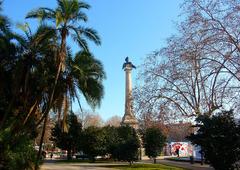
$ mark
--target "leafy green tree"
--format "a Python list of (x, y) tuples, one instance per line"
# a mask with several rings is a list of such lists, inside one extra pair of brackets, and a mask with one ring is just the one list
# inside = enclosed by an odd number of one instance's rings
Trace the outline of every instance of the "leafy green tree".
[(204, 156), (216, 170), (229, 170), (234, 169), (233, 164), (240, 160), (240, 125), (235, 122), (233, 115), (233, 110), (229, 111), (224, 111), (218, 114), (211, 117), (204, 115), (200, 116), (196, 119), (198, 130), (196, 134), (192, 134), (187, 138), (195, 144), (201, 146)]
[(78, 120), (77, 116), (72, 113), (67, 117), (67, 120), (68, 132), (63, 131), (62, 127), (60, 124), (63, 122), (56, 122), (56, 124), (54, 128), (52, 130), (52, 135), (51, 139), (55, 144), (58, 147), (62, 149), (67, 150), (67, 158), (70, 159), (72, 158), (72, 152), (76, 152), (78, 148), (79, 142), (81, 140), (82, 126), (82, 125)]
[[(62, 106), (58, 109), (65, 113), (73, 99), (78, 98), (79, 92), (83, 94), (91, 106), (99, 105), (103, 94), (102, 80), (105, 76), (103, 69), (102, 64), (91, 55), (87, 47), (83, 48), (84, 45), (80, 46), (87, 52), (81, 52), (75, 57), (71, 56), (65, 41), (67, 36), (75, 34), (75, 40), (81, 40), (83, 44), (87, 45), (87, 41), (83, 38), (95, 39), (97, 44), (100, 44), (100, 40), (94, 29), (86, 28), (76, 25), (76, 29), (72, 28), (77, 21), (80, 15), (86, 16), (80, 11), (79, 16), (77, 11), (85, 7), (84, 3), (78, 3), (78, 8), (75, 4), (79, 1), (58, 1), (61, 6), (67, 10), (62, 10), (63, 13), (67, 11), (68, 16), (64, 14), (65, 19), (58, 26), (42, 23), (36, 31), (32, 32), (28, 24), (18, 25), (23, 31), (25, 35), (17, 35), (10, 30), (11, 25), (7, 18), (0, 13), (0, 76), (1, 80), (0, 87), (0, 136), (2, 136), (0, 143), (0, 164), (5, 163), (14, 162), (15, 156), (10, 159), (6, 156), (5, 151), (10, 152), (15, 150), (11, 146), (18, 147), (15, 141), (25, 138), (32, 142), (36, 135), (36, 130), (39, 125), (43, 125), (42, 132), (45, 132), (46, 123), (49, 111), (54, 107), (58, 107), (60, 102)], [(66, 28), (72, 30), (63, 35)], [(40, 157), (41, 152), (41, 144), (40, 147), (38, 157)], [(73, 15), (68, 14), (71, 10)], [(22, 152), (25, 152), (24, 147), (18, 148), (23, 148)], [(42, 134), (41, 139), (43, 139), (44, 133)], [(20, 151), (16, 153), (22, 154)], [(10, 136), (10, 139), (5, 136)], [(70, 101), (66, 102), (68, 98)], [(65, 130), (69, 130), (67, 127)], [(30, 158), (34, 158), (32, 155)]]
[(119, 139), (118, 132), (118, 128), (111, 126), (104, 126), (103, 128), (102, 126), (102, 131), (103, 131), (106, 142), (106, 153), (110, 154), (111, 156), (111, 158), (113, 158), (117, 159), (117, 151), (116, 153), (118, 146)]
[(112, 146), (112, 157), (119, 160), (128, 161), (131, 165), (133, 161), (137, 160), (138, 154), (138, 150), (140, 146), (140, 143), (139, 138), (134, 128), (133, 128), (129, 126), (120, 126), (122, 127), (118, 127), (117, 130), (118, 135), (117, 140), (115, 138), (115, 141), (119, 141), (116, 143), (117, 144)]
[[(80, 21), (87, 22), (88, 19), (86, 14), (81, 10), (85, 9), (89, 9), (91, 6), (84, 2), (76, 0), (57, 0), (57, 5), (56, 9), (44, 8), (42, 7), (36, 10), (31, 11), (27, 14), (26, 18), (36, 18), (47, 22), (58, 31), (58, 36), (60, 44), (60, 48), (58, 50), (57, 60), (58, 64), (57, 66), (57, 70), (53, 86), (52, 91), (50, 95), (47, 108), (44, 113), (45, 117), (44, 115), (45, 120), (44, 121), (43, 132), (41, 140), (42, 141), (44, 136), (45, 126), (46, 128), (47, 117), (51, 108), (54, 103), (53, 98), (54, 100), (55, 91), (59, 81), (60, 73), (64, 72), (66, 64), (67, 52), (67, 38), (69, 35), (75, 41), (76, 41), (80, 48), (81, 48), (85, 51), (89, 52), (89, 50), (86, 39), (90, 40), (99, 45), (101, 44), (100, 38), (95, 30), (91, 28), (83, 27), (79, 25)], [(64, 97), (65, 102), (64, 102), (67, 107), (67, 94)], [(42, 145), (41, 141), (38, 157), (40, 156)], [(63, 113), (66, 113), (66, 109), (63, 109)], [(67, 118), (62, 119), (65, 121)], [(67, 116), (64, 114), (65, 118)]]
[(10, 127), (6, 129), (0, 131), (0, 169), (5, 170), (12, 170), (19, 169), (17, 170), (33, 169), (35, 160), (36, 160), (36, 152), (34, 149), (32, 137), (28, 135), (24, 134), (15, 134), (10, 131)]
[(83, 139), (79, 142), (81, 143), (80, 145), (84, 153), (88, 155), (89, 159), (94, 162), (96, 156), (101, 156), (106, 154), (106, 142), (104, 134), (101, 128), (92, 126), (91, 126), (87, 128), (83, 131), (82, 138)]
[(64, 69), (66, 65), (67, 51), (67, 43), (66, 45), (67, 36), (71, 36), (73, 40), (75, 40), (81, 48), (85, 51), (89, 52), (87, 43), (86, 38), (94, 42), (99, 46), (101, 42), (97, 33), (94, 29), (90, 28), (85, 28), (79, 25), (80, 21), (87, 22), (87, 15), (81, 10), (85, 9), (89, 9), (91, 6), (84, 2), (76, 0), (57, 0), (57, 5), (56, 9), (44, 8), (42, 7), (36, 10), (31, 11), (27, 14), (26, 18), (35, 18), (40, 19), (43, 21), (48, 21), (49, 24), (58, 31), (58, 36), (60, 43), (60, 47), (59, 52), (57, 56), (58, 63), (57, 72), (52, 93), (50, 97), (49, 102), (48, 110), (50, 110), (52, 104), (56, 86), (59, 79), (60, 74)]
[(160, 129), (156, 127), (152, 127), (147, 129), (146, 130), (144, 137), (144, 143), (145, 151), (146, 155), (150, 158), (150, 157), (154, 158), (154, 163), (156, 163), (156, 157), (159, 156), (162, 150), (166, 140), (166, 138), (162, 133)]
[[(49, 37), (43, 36), (44, 29), (41, 27), (37, 28), (36, 32), (31, 32), (28, 26), (21, 27), (25, 30), (23, 35), (18, 35), (10, 30), (10, 23), (5, 19), (3, 23), (1, 20), (0, 41), (0, 76), (1, 80), (0, 87), (0, 93), (1, 97), (0, 102), (0, 147), (0, 164), (6, 169), (24, 169), (33, 168), (32, 164), (35, 160), (35, 151), (32, 145), (36, 136), (37, 128), (36, 123), (41, 115), (41, 112), (44, 107), (44, 101), (47, 96), (48, 86), (47, 79), (52, 76), (48, 71), (51, 65), (47, 65), (46, 59), (49, 54), (54, 54), (51, 52), (52, 42)], [(3, 24), (7, 24), (5, 28)]]

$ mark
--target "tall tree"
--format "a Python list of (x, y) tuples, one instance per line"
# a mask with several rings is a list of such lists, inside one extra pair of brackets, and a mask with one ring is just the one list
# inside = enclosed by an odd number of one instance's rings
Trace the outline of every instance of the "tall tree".
[[(103, 97), (104, 91), (103, 87), (102, 82), (105, 77), (105, 72), (104, 72), (102, 63), (98, 60), (89, 52), (82, 51), (73, 56), (68, 56), (66, 64), (66, 68), (64, 74), (60, 76), (59, 84), (56, 89), (56, 93), (57, 99), (54, 104), (54, 108), (55, 108), (57, 112), (66, 111), (70, 108), (72, 104), (76, 99), (80, 106), (79, 94), (82, 94), (90, 105), (94, 107), (100, 105), (101, 98)], [(83, 120), (83, 125), (85, 128), (85, 124)], [(63, 115), (63, 120), (65, 117)], [(102, 122), (97, 122), (100, 123)]]
[(160, 117), (164, 117), (163, 114), (172, 114), (176, 116), (195, 117), (204, 114), (210, 115), (220, 109), (239, 107), (239, 70), (237, 69), (239, 64), (239, 47), (237, 44), (240, 38), (240, 33), (237, 29), (237, 24), (240, 18), (239, 13), (239, 3), (235, 0), (205, 1), (193, 0), (188, 0), (183, 4), (184, 20), (179, 25), (178, 30), (178, 34), (169, 38), (167, 42), (167, 46), (155, 52), (146, 58), (145, 62), (142, 66), (140, 74), (140, 82), (141, 86), (135, 90), (136, 107), (143, 118)]
[(200, 60), (206, 60), (211, 63), (217, 65), (227, 72), (231, 74), (236, 80), (240, 80), (238, 67), (240, 63), (239, 60), (240, 46), (239, 48), (240, 32), (238, 28), (238, 24), (240, 20), (240, 6), (240, 0), (208, 0), (204, 1), (194, 0), (189, 0), (184, 2), (183, 7), (184, 13), (186, 17), (186, 20), (180, 24), (180, 29), (185, 37), (183, 42), (190, 42), (195, 43), (192, 45), (198, 46), (201, 50), (203, 56)]
[(49, 55), (53, 56), (54, 52), (52, 45), (53, 39), (45, 37), (45, 29), (50, 30), (47, 28), (42, 26), (38, 28), (36, 32), (31, 32), (29, 28), (25, 24), (24, 28), (24, 35), (17, 35), (13, 33), (4, 36), (5, 46), (1, 46), (2, 55), (1, 62), (1, 75), (2, 80), (0, 84), (1, 88), (0, 93), (2, 97), (0, 101), (1, 109), (0, 107), (1, 116), (0, 120), (1, 122), (0, 137), (1, 135), (0, 145), (2, 146), (0, 154), (1, 159), (0, 162), (3, 161), (6, 168), (21, 169), (32, 167), (32, 164), (35, 158), (35, 153), (33, 147), (33, 140), (36, 136), (36, 126), (35, 122), (37, 122), (42, 113), (42, 109), (44, 109), (44, 102), (48, 92), (48, 80), (50, 80), (51, 74), (47, 71), (52, 67), (47, 61)]
[[(36, 32), (32, 32), (28, 24), (26, 24), (19, 26), (25, 33), (21, 35), (12, 34), (15, 42), (10, 44), (7, 48), (11, 50), (10, 56), (4, 54), (1, 67), (2, 72), (1, 76), (5, 81), (0, 85), (3, 87), (2, 96), (8, 95), (8, 99), (4, 102), (8, 102), (8, 106), (4, 107), (4, 112), (3, 117), (1, 120), (1, 126), (5, 125), (5, 120), (11, 117), (17, 117), (17, 119), (22, 121), (18, 125), (25, 125), (29, 119), (34, 117), (36, 113), (37, 114), (41, 114), (46, 103), (45, 96), (47, 96), (49, 88), (47, 88), (48, 84), (46, 82), (51, 81), (50, 76), (51, 78), (51, 65), (46, 65), (54, 62), (54, 57), (56, 50), (56, 45), (53, 38), (55, 36), (55, 32), (50, 32), (51, 28), (47, 27), (43, 25), (37, 28)], [(45, 34), (47, 30), (48, 34)], [(10, 38), (9, 41), (13, 41)], [(6, 92), (5, 89), (9, 89)], [(19, 127), (16, 129), (20, 129)], [(50, 57), (47, 56), (54, 56)]]
[(66, 45), (67, 36), (70, 35), (72, 39), (76, 41), (81, 48), (86, 51), (89, 51), (87, 43), (85, 39), (86, 38), (93, 41), (99, 46), (101, 42), (100, 39), (96, 31), (90, 28), (85, 28), (79, 25), (78, 26), (79, 21), (87, 22), (87, 15), (81, 10), (85, 9), (89, 9), (90, 5), (81, 1), (75, 0), (57, 0), (57, 5), (56, 9), (42, 8), (37, 9), (32, 11), (27, 14), (26, 18), (37, 18), (43, 21), (47, 21), (51, 24), (57, 28), (55, 28), (59, 34), (60, 47), (58, 57), (58, 70), (56, 76), (52, 93), (49, 100), (49, 104), (48, 108), (51, 109), (52, 102), (55, 90), (59, 76), (64, 67), (65, 67), (67, 55), (67, 43)]
[[(32, 11), (27, 14), (26, 18), (37, 18), (43, 21), (48, 21), (49, 24), (53, 24), (58, 32), (59, 37), (60, 45), (57, 62), (58, 62), (56, 77), (55, 78), (52, 92), (49, 98), (47, 109), (44, 115), (45, 119), (43, 128), (44, 130), (46, 126), (47, 116), (49, 112), (52, 107), (55, 90), (59, 79), (60, 74), (64, 69), (66, 64), (67, 52), (67, 47), (66, 43), (68, 35), (72, 37), (74, 41), (76, 41), (80, 47), (86, 51), (89, 51), (87, 43), (85, 39), (86, 38), (94, 42), (99, 46), (101, 42), (97, 32), (93, 29), (89, 28), (85, 28), (79, 25), (78, 26), (79, 21), (87, 22), (87, 15), (81, 10), (85, 9), (89, 9), (90, 5), (81, 1), (75, 0), (57, 0), (57, 7), (54, 9), (44, 8), (40, 8)], [(40, 156), (41, 148), (41, 144), (40, 147), (38, 157)], [(67, 101), (65, 100), (64, 104), (67, 105)], [(43, 139), (44, 134), (43, 132), (42, 139)]]

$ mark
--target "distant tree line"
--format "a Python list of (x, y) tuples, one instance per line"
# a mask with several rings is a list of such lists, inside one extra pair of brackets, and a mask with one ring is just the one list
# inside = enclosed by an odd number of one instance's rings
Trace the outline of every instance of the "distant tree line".
[(68, 159), (72, 159), (72, 155), (82, 150), (84, 154), (86, 154), (91, 161), (95, 161), (96, 156), (104, 156), (109, 155), (111, 159), (131, 162), (137, 159), (138, 155), (138, 151), (140, 147), (140, 143), (139, 138), (135, 130), (128, 126), (122, 126), (118, 127), (110, 126), (100, 127), (94, 126), (90, 126), (82, 130), (82, 126), (76, 115), (70, 114), (67, 121), (67, 125), (69, 128), (68, 132), (64, 132), (61, 127), (61, 122), (56, 124), (52, 131), (52, 135), (51, 139), (55, 144), (56, 146), (60, 148), (68, 151)]
[(68, 118), (67, 123), (68, 128), (69, 126), (69, 132), (64, 132), (61, 128), (61, 126), (58, 122), (52, 130), (52, 135), (51, 139), (55, 144), (55, 146), (68, 151), (68, 159), (72, 159), (73, 155), (81, 151), (86, 154), (90, 161), (95, 161), (96, 156), (100, 156), (105, 157), (109, 159), (120, 161), (126, 161), (130, 163), (137, 160), (139, 157), (141, 147), (140, 139), (144, 143), (142, 147), (146, 147), (146, 155), (152, 158), (155, 158), (160, 155), (166, 139), (159, 128), (154, 128), (154, 127), (147, 129), (142, 138), (139, 134), (138, 135), (135, 129), (129, 126), (118, 126), (120, 127), (108, 126), (100, 127), (94, 126), (90, 126), (84, 129), (83, 129), (80, 121), (78, 121), (77, 116), (72, 113)]

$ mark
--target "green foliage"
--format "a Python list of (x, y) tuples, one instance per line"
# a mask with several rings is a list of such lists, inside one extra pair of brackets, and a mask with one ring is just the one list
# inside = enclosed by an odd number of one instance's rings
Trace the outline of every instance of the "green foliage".
[(80, 92), (82, 93), (86, 100), (90, 105), (94, 107), (96, 106), (100, 106), (100, 102), (103, 97), (104, 93), (102, 82), (105, 77), (106, 77), (105, 74), (102, 63), (94, 57), (91, 53), (83, 51), (81, 51), (76, 54), (73, 58), (71, 57), (68, 58), (68, 62), (67, 64), (69, 72), (68, 76), (70, 80), (73, 80), (73, 87), (77, 87)]
[(140, 142), (136, 132), (135, 129), (129, 126), (122, 126), (117, 128), (117, 138), (115, 139), (116, 143), (115, 145), (112, 145), (112, 153), (111, 153), (114, 159), (122, 160), (123, 161), (127, 161), (130, 163), (136, 160), (137, 160), (138, 154), (138, 150), (140, 146)]
[(0, 150), (3, 152), (0, 152), (0, 165), (3, 170), (17, 170), (15, 169), (22, 170), (33, 169), (33, 164), (36, 160), (36, 151), (34, 150), (33, 141), (27, 136), (23, 134), (22, 135), (14, 136), (11, 132), (9, 128), (8, 129), (2, 130), (0, 132)]
[(55, 126), (52, 130), (52, 135), (51, 140), (54, 141), (55, 145), (60, 148), (68, 151), (68, 159), (71, 159), (72, 155), (72, 151), (75, 152), (80, 148), (76, 148), (79, 144), (80, 139), (81, 141), (82, 124), (78, 121), (77, 116), (72, 113), (68, 116), (67, 121), (68, 131), (66, 132), (63, 131), (62, 124), (63, 123), (62, 120), (59, 124), (58, 121)]
[[(86, 39), (91, 40), (100, 46), (100, 39), (96, 31), (90, 28), (85, 28), (79, 25), (79, 21), (87, 22), (87, 15), (81, 10), (90, 8), (88, 4), (74, 0), (58, 0), (58, 6), (55, 11), (47, 8), (41, 8), (34, 12), (29, 13), (28, 17), (37, 17), (43, 20), (55, 21), (53, 25), (48, 22), (41, 23), (35, 32), (31, 32), (31, 27), (26, 23), (18, 26), (24, 33), (19, 35), (11, 31), (11, 24), (5, 15), (0, 14), (0, 97), (0, 131), (1, 135), (0, 148), (0, 167), (3, 163), (7, 170), (12, 166), (16, 166), (12, 163), (28, 165), (18, 161), (33, 160), (35, 152), (31, 152), (30, 145), (37, 135), (36, 130), (43, 121), (47, 119), (49, 111), (52, 109), (60, 114), (64, 111), (66, 114), (70, 102), (79, 97), (79, 91), (86, 97), (88, 102), (93, 106), (99, 105), (103, 95), (103, 90), (102, 81), (105, 77), (102, 64), (90, 54)], [(69, 128), (69, 133), (63, 135), (64, 141), (59, 143), (67, 143), (67, 146), (60, 147), (75, 151), (78, 144), (74, 137), (79, 136), (76, 131), (80, 126), (73, 123)], [(89, 51), (85, 53), (80, 52), (75, 58), (70, 55), (71, 48), (67, 49), (66, 40), (68, 35), (78, 42), (81, 49)], [(71, 62), (66, 63), (66, 58), (72, 58)], [(61, 129), (56, 129), (56, 133), (60, 134)], [(1, 9), (2, 1), (0, 1), (0, 13)], [(43, 127), (46, 127), (45, 122)], [(21, 154), (23, 158), (19, 157)], [(16, 169), (22, 168), (20, 166)]]
[(139, 138), (138, 137), (136, 133), (135, 129), (132, 128), (128, 126), (114, 127), (108, 126), (101, 128), (91, 126), (84, 130), (83, 133), (80, 143), (81, 143), (81, 147), (84, 153), (88, 155), (91, 160), (94, 161), (96, 156), (103, 156), (108, 154), (111, 155), (111, 158), (121, 161), (127, 161), (131, 163), (132, 162), (137, 159), (138, 155), (138, 150), (140, 146)]
[(105, 135), (102, 129), (98, 127), (91, 126), (87, 128), (83, 131), (82, 138), (83, 139), (79, 142), (81, 143), (80, 145), (84, 153), (88, 155), (88, 156), (93, 162), (95, 161), (95, 157), (98, 156), (105, 155), (106, 153), (106, 144)]
[(70, 35), (73, 40), (76, 41), (80, 48), (84, 50), (89, 52), (89, 48), (86, 39), (90, 40), (96, 44), (96, 45), (100, 45), (101, 41), (99, 36), (95, 30), (91, 28), (83, 27), (79, 25), (80, 21), (87, 22), (87, 16), (84, 11), (85, 9), (89, 9), (90, 5), (82, 1), (72, 0), (58, 0), (57, 3), (57, 7), (54, 9), (47, 8), (43, 7), (39, 8), (36, 10), (31, 11), (27, 14), (26, 18), (36, 18), (46, 22), (50, 24), (60, 31), (60, 35), (63, 41), (64, 40), (65, 42), (67, 34)]
[(118, 146), (119, 139), (118, 134), (117, 128), (118, 130), (118, 128), (111, 126), (106, 126), (102, 128), (102, 130), (104, 134), (106, 142), (106, 153), (112, 154), (110, 155), (114, 158), (118, 157), (117, 156), (116, 149)]
[(156, 127), (152, 127), (147, 129), (146, 130), (144, 137), (144, 142), (145, 152), (148, 157), (152, 157), (155, 158), (160, 155), (161, 152), (166, 140), (166, 138), (162, 133), (160, 129)]
[(233, 116), (233, 111), (224, 111), (215, 116), (209, 117), (204, 115), (200, 116), (196, 119), (198, 128), (197, 134), (193, 134), (188, 137), (193, 143), (201, 146), (204, 156), (216, 170), (224, 170), (233, 169), (233, 165), (235, 162), (240, 160), (240, 125), (235, 122)]

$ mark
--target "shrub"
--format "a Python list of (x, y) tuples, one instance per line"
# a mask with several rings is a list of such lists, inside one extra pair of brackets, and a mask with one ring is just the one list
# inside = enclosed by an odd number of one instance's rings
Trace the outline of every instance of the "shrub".
[(233, 165), (235, 162), (240, 160), (240, 126), (236, 122), (233, 117), (233, 111), (225, 111), (215, 116), (210, 117), (206, 116), (199, 116), (196, 120), (198, 129), (197, 134), (192, 134), (188, 137), (193, 143), (201, 146), (203, 152), (206, 159), (215, 169), (220, 170), (224, 170), (233, 169)]

